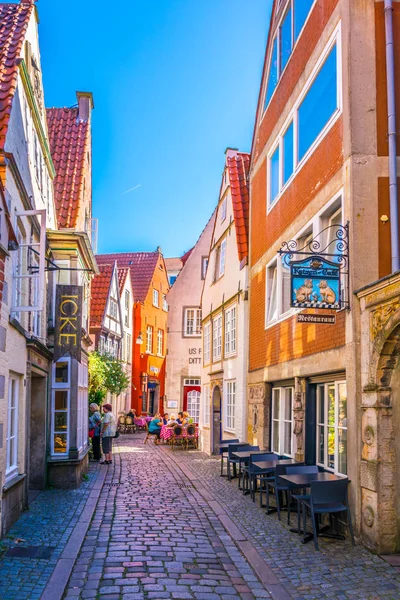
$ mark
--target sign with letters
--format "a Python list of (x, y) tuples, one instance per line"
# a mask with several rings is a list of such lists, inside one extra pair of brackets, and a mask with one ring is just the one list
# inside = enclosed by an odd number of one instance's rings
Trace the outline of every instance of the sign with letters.
[(63, 356), (67, 354), (76, 359), (80, 362), (81, 358), (82, 318), (83, 290), (82, 286), (72, 285), (56, 285), (56, 292), (55, 321), (54, 348), (54, 356), (53, 360), (56, 361)]
[(310, 314), (311, 313), (305, 314), (301, 313), (297, 315), (297, 322), (300, 323), (326, 324), (336, 324), (336, 315)]
[(341, 300), (340, 267), (338, 264), (326, 259), (321, 256), (310, 256), (302, 260), (296, 261), (290, 261), (291, 291), (291, 306), (298, 308), (311, 308), (340, 310), (342, 306)]

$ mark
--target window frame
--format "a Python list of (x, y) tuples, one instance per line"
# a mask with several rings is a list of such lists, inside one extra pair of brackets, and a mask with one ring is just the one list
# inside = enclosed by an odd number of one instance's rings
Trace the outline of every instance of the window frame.
[(132, 338), (131, 334), (127, 333), (126, 338), (126, 361), (129, 365), (131, 363), (132, 347)]
[[(59, 456), (68, 457), (70, 441), (70, 423), (71, 401), (71, 380), (72, 376), (71, 361), (71, 357), (61, 357), (60, 359), (52, 364), (52, 382), (51, 405), (51, 433), (50, 450), (52, 456)], [(68, 372), (68, 382), (56, 382), (56, 364), (62, 362), (66, 362), (68, 366), (67, 372)], [(55, 410), (55, 400), (56, 392), (60, 392), (59, 391), (67, 393), (67, 406), (66, 410)], [(56, 434), (61, 434), (66, 435), (66, 447), (65, 452), (55, 452), (54, 447), (54, 439)], [(65, 413), (67, 417), (66, 420), (67, 423), (66, 427), (66, 431), (56, 431), (55, 424), (55, 418), (56, 412)]]
[[(294, 457), (294, 416), (293, 412), (294, 404), (294, 386), (283, 386), (281, 387), (275, 387), (272, 389), (271, 404), (271, 450), (272, 450), (283, 456)], [(285, 452), (285, 424), (290, 422), (291, 428), (291, 433), (290, 440), (291, 452)], [(284, 395), (290, 390), (291, 397), (291, 419), (286, 419), (284, 413), (286, 396)], [(274, 418), (274, 403), (277, 391), (279, 394), (279, 415), (278, 419)], [(274, 422), (278, 424), (278, 448), (275, 450), (275, 441)]]
[(153, 288), (153, 306), (159, 308), (159, 292), (157, 289)]
[(218, 270), (218, 279), (220, 279), (225, 273), (226, 258), (227, 244), (227, 237), (224, 237), (220, 244), (219, 249), (220, 249), (219, 253)]
[[(193, 418), (193, 422), (198, 424), (200, 420), (201, 412), (201, 392), (197, 390), (190, 390), (187, 394), (187, 409), (191, 417)], [(197, 418), (195, 418), (192, 410), (190, 410), (189, 403), (189, 397), (190, 395), (190, 400), (195, 393), (197, 400), (197, 409), (196, 414), (197, 412)]]
[(146, 346), (145, 353), (148, 354), (152, 354), (153, 352), (153, 327), (147, 324), (146, 329)]
[[(188, 338), (200, 338), (202, 334), (202, 312), (200, 307), (184, 307), (183, 320), (183, 337)], [(188, 333), (188, 312), (193, 310), (193, 333)]]
[(227, 216), (227, 195), (225, 195), (225, 196), (221, 202), (221, 223), (222, 223), (226, 220)]
[(157, 356), (162, 357), (163, 357), (164, 339), (164, 332), (162, 329), (158, 329), (157, 334)]
[[(18, 422), (20, 399), (20, 378), (16, 375), (9, 373), (8, 384), (7, 409), (7, 421), (6, 446), (5, 482), (8, 482), (18, 475), (19, 463), (18, 455), (19, 447), (19, 439)], [(14, 460), (12, 465), (10, 460), (11, 452), (11, 446), (13, 446), (13, 454)], [(14, 406), (12, 410), (11, 406), (11, 392), (13, 392), (13, 396)], [(10, 435), (11, 429), (11, 425), (13, 425), (13, 436)]]
[[(317, 384), (316, 394), (317, 400), (316, 405), (316, 464), (330, 472), (334, 473), (338, 475), (346, 476), (349, 474), (339, 471), (339, 441), (338, 430), (346, 431), (346, 435), (348, 430), (347, 421), (345, 427), (338, 425), (339, 409), (339, 386), (344, 384), (346, 387), (346, 408), (348, 408), (347, 403), (348, 396), (347, 393), (347, 383), (346, 379), (339, 379), (323, 383)], [(335, 399), (334, 402), (334, 425), (330, 426), (328, 420), (328, 407), (329, 403), (328, 394), (328, 390), (329, 386), (334, 386)], [(334, 429), (335, 440), (334, 441), (334, 468), (330, 467), (328, 463), (329, 429)], [(319, 431), (322, 426), (324, 429), (324, 463), (319, 462)], [(321, 388), (324, 388), (324, 423), (320, 419), (320, 407), (319, 396)], [(348, 455), (346, 446), (346, 465), (348, 470)], [(346, 418), (348, 420), (347, 411)]]
[[(266, 266), (266, 285), (265, 318), (265, 329), (294, 314), (297, 309), (289, 306), (288, 310), (283, 311), (283, 295), (282, 291), (283, 283), (283, 273), (284, 269), (282, 263), (282, 257), (278, 256), (273, 258)], [(275, 318), (268, 320), (269, 312), (270, 284), (270, 278), (267, 272), (274, 267), (276, 276), (272, 281), (276, 280), (276, 312), (277, 314)], [(290, 275), (288, 279), (290, 287)]]
[(124, 300), (125, 314), (124, 323), (126, 327), (129, 327), (130, 318), (130, 294), (129, 290), (125, 289)]
[[(219, 362), (222, 358), (222, 312), (214, 317), (212, 323), (213, 323), (212, 330), (212, 356), (213, 362)], [(219, 330), (219, 336), (220, 337), (216, 338), (216, 334)], [(217, 352), (219, 348), (219, 353)]]
[[(236, 411), (237, 389), (237, 383), (235, 379), (225, 381), (225, 395), (224, 410), (224, 430), (230, 432), (235, 432)], [(228, 408), (232, 409), (229, 412)]]
[(203, 366), (210, 364), (211, 360), (211, 351), (212, 347), (211, 338), (211, 321), (207, 321), (203, 326)]
[[(274, 140), (267, 154), (267, 215), (271, 211), (318, 146), (342, 114), (343, 110), (342, 75), (342, 46), (341, 23), (339, 22), (321, 53), (295, 102), (278, 134)], [(336, 44), (336, 80), (337, 94), (336, 98), (337, 108), (311, 145), (299, 161), (298, 155), (299, 130), (298, 121), (298, 112), (301, 105), (311, 88), (325, 62)], [(283, 138), (293, 121), (293, 171), (289, 178), (284, 183), (284, 165)], [(271, 159), (279, 147), (279, 190), (273, 200), (271, 197)]]
[[(237, 352), (237, 302), (227, 308), (224, 315), (224, 356), (229, 357), (234, 356)], [(232, 312), (234, 315), (234, 328), (232, 329)], [(234, 337), (231, 336), (233, 330), (234, 334)]]
[(167, 298), (166, 294), (162, 294), (162, 307), (163, 311), (168, 312), (168, 305)]

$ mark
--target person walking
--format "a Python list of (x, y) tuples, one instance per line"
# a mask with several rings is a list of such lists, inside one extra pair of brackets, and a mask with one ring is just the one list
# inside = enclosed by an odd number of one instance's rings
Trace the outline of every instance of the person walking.
[(112, 464), (112, 440), (115, 435), (116, 431), (116, 423), (115, 418), (112, 412), (112, 404), (104, 404), (103, 409), (104, 415), (102, 421), (100, 434), (103, 453), (105, 457), (104, 461), (99, 464)]
[(91, 403), (89, 406), (90, 413), (89, 420), (89, 436), (92, 441), (92, 445), (93, 457), (94, 461), (100, 461), (101, 457), (100, 437), (101, 427), (101, 416), (99, 406), (95, 403)]

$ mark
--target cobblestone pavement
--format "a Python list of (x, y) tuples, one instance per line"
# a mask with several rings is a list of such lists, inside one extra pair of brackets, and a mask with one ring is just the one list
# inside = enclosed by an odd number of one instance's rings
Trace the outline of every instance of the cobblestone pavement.
[[(384, 599), (400, 599), (400, 576), (394, 568), (361, 547), (353, 548), (349, 542), (320, 540), (321, 551), (316, 553), (312, 544), (302, 545), (298, 537), (273, 515), (267, 516), (264, 510), (239, 491), (235, 480), (230, 483), (219, 475), (219, 459), (209, 457), (197, 451), (172, 450), (168, 447), (143, 446), (143, 435), (121, 437), (112, 468), (107, 466), (108, 472), (95, 514), (66, 590), (65, 598), (129, 600), (176, 598), (182, 600), (193, 598), (200, 600), (246, 600), (264, 598), (275, 598), (303, 600), (333, 598), (338, 600), (356, 598), (367, 600)], [(260, 567), (252, 558), (251, 543), (267, 564), (263, 563), (284, 587), (263, 585), (256, 573), (260, 574)]]
[[(91, 467), (88, 478), (78, 490), (59, 490), (51, 489), (41, 492), (30, 505), (30, 509), (25, 512), (1, 541), (0, 576), (0, 600), (14, 600), (39, 599), (54, 569), (58, 559), (66, 545), (73, 529), (77, 523), (83, 508), (91, 492), (99, 467), (96, 465)], [(52, 551), (49, 559), (18, 558), (4, 556), (8, 549), (15, 546), (22, 547), (51, 547)], [(17, 544), (16, 540), (23, 540)]]

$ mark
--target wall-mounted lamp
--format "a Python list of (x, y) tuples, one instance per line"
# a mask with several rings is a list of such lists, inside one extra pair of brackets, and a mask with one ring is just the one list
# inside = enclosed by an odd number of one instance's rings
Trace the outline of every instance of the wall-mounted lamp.
[(380, 220), (384, 226), (389, 220), (389, 217), (385, 214), (383, 214), (382, 216), (381, 214)]
[(138, 336), (136, 340), (136, 344), (141, 345), (143, 343), (142, 332), (140, 331)]

